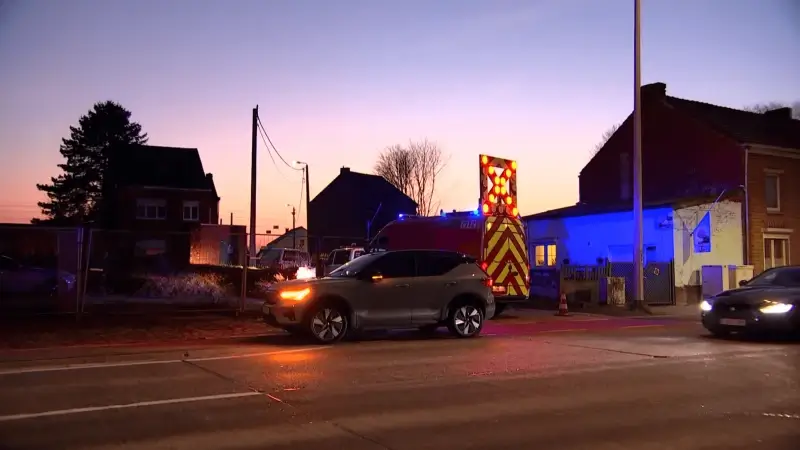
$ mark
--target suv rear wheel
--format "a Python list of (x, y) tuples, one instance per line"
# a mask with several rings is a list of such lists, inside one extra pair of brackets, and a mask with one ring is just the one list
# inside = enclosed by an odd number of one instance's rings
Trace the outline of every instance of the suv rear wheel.
[(450, 332), (457, 337), (462, 338), (470, 338), (479, 335), (482, 329), (484, 322), (484, 314), (482, 309), (471, 302), (458, 303), (458, 304), (450, 310), (447, 325)]
[(308, 323), (308, 329), (312, 337), (319, 343), (328, 344), (339, 341), (344, 338), (349, 328), (349, 324), (346, 312), (342, 308), (335, 304), (329, 303), (325, 303), (313, 308), (309, 316)]

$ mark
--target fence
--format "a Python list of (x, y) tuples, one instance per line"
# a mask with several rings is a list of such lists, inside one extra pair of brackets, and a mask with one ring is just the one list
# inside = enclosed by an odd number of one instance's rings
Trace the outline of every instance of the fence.
[(182, 232), (162, 231), (136, 231), (38, 227), (22, 225), (18, 227), (0, 227), (0, 314), (39, 313), (67, 313), (78, 314), (103, 311), (150, 312), (181, 310), (218, 310), (241, 311), (248, 309), (259, 310), (266, 289), (275, 281), (295, 277), (297, 266), (270, 264), (260, 268), (247, 266), (249, 237), (242, 226), (203, 226), (195, 230)]
[(5, 315), (16, 313), (35, 313), (59, 311), (75, 311), (77, 297), (75, 289), (78, 258), (78, 232), (73, 228), (45, 228), (22, 224), (0, 226), (0, 314)]
[[(532, 295), (548, 298), (556, 298), (562, 293), (568, 294), (572, 301), (577, 301), (591, 303), (603, 302), (602, 298), (606, 290), (603, 285), (609, 277), (619, 277), (625, 279), (625, 297), (629, 300), (634, 297), (634, 268), (632, 262), (615, 262), (601, 265), (562, 265), (559, 270), (531, 268), (531, 291)], [(674, 262), (648, 263), (644, 269), (644, 301), (651, 305), (670, 305), (675, 303)]]

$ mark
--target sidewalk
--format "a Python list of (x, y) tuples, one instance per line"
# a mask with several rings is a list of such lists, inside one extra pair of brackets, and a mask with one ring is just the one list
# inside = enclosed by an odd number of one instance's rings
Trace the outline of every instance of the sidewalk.
[(264, 324), (259, 315), (251, 312), (236, 317), (232, 312), (220, 313), (172, 314), (120, 314), (116, 315), (96, 314), (88, 314), (77, 323), (75, 316), (38, 316), (20, 317), (0, 321), (0, 351), (41, 348), (81, 346), (90, 347), (97, 347), (117, 345), (160, 345), (167, 343), (225, 339), (263, 335), (275, 333), (274, 329)]
[[(569, 308), (570, 314), (579, 314), (597, 316), (623, 317), (630, 318), (667, 318), (679, 320), (699, 320), (699, 305), (668, 305), (658, 306), (654, 305), (650, 306), (652, 314), (648, 314), (641, 311), (631, 311), (626, 307), (622, 307), (607, 305), (588, 305), (584, 304), (580, 308), (570, 303)], [(552, 300), (539, 300), (537, 299), (523, 305), (515, 306), (519, 311), (538, 311), (555, 312), (558, 308), (558, 301)]]

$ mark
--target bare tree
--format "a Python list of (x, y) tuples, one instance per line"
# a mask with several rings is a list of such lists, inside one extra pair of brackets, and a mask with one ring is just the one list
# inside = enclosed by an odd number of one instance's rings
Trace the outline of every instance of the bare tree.
[(620, 124), (615, 124), (604, 132), (601, 137), (599, 142), (595, 145), (591, 152), (592, 156), (596, 155), (620, 127)]
[(436, 179), (446, 165), (447, 161), (440, 147), (434, 142), (424, 139), (422, 141), (410, 142), (408, 146), (394, 145), (386, 148), (379, 156), (374, 169), (375, 173), (382, 176), (392, 184), (414, 200), (418, 205), (418, 215), (429, 215), (434, 212), (437, 206), (433, 200), (436, 186)]
[(773, 110), (782, 108), (791, 107), (792, 109), (792, 118), (800, 120), (800, 99), (791, 105), (785, 103), (775, 102), (769, 102), (750, 105), (743, 108), (744, 110), (757, 113), (764, 113)]

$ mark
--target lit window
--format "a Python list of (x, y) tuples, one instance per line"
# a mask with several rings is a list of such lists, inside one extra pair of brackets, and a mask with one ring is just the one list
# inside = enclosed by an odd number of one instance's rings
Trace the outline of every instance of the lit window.
[(555, 266), (556, 264), (557, 256), (556, 247), (555, 243), (547, 246), (547, 265), (550, 266)]
[(543, 245), (537, 245), (534, 252), (535, 258), (535, 265), (538, 266), (543, 266), (545, 265), (546, 257), (546, 253), (545, 246)]

